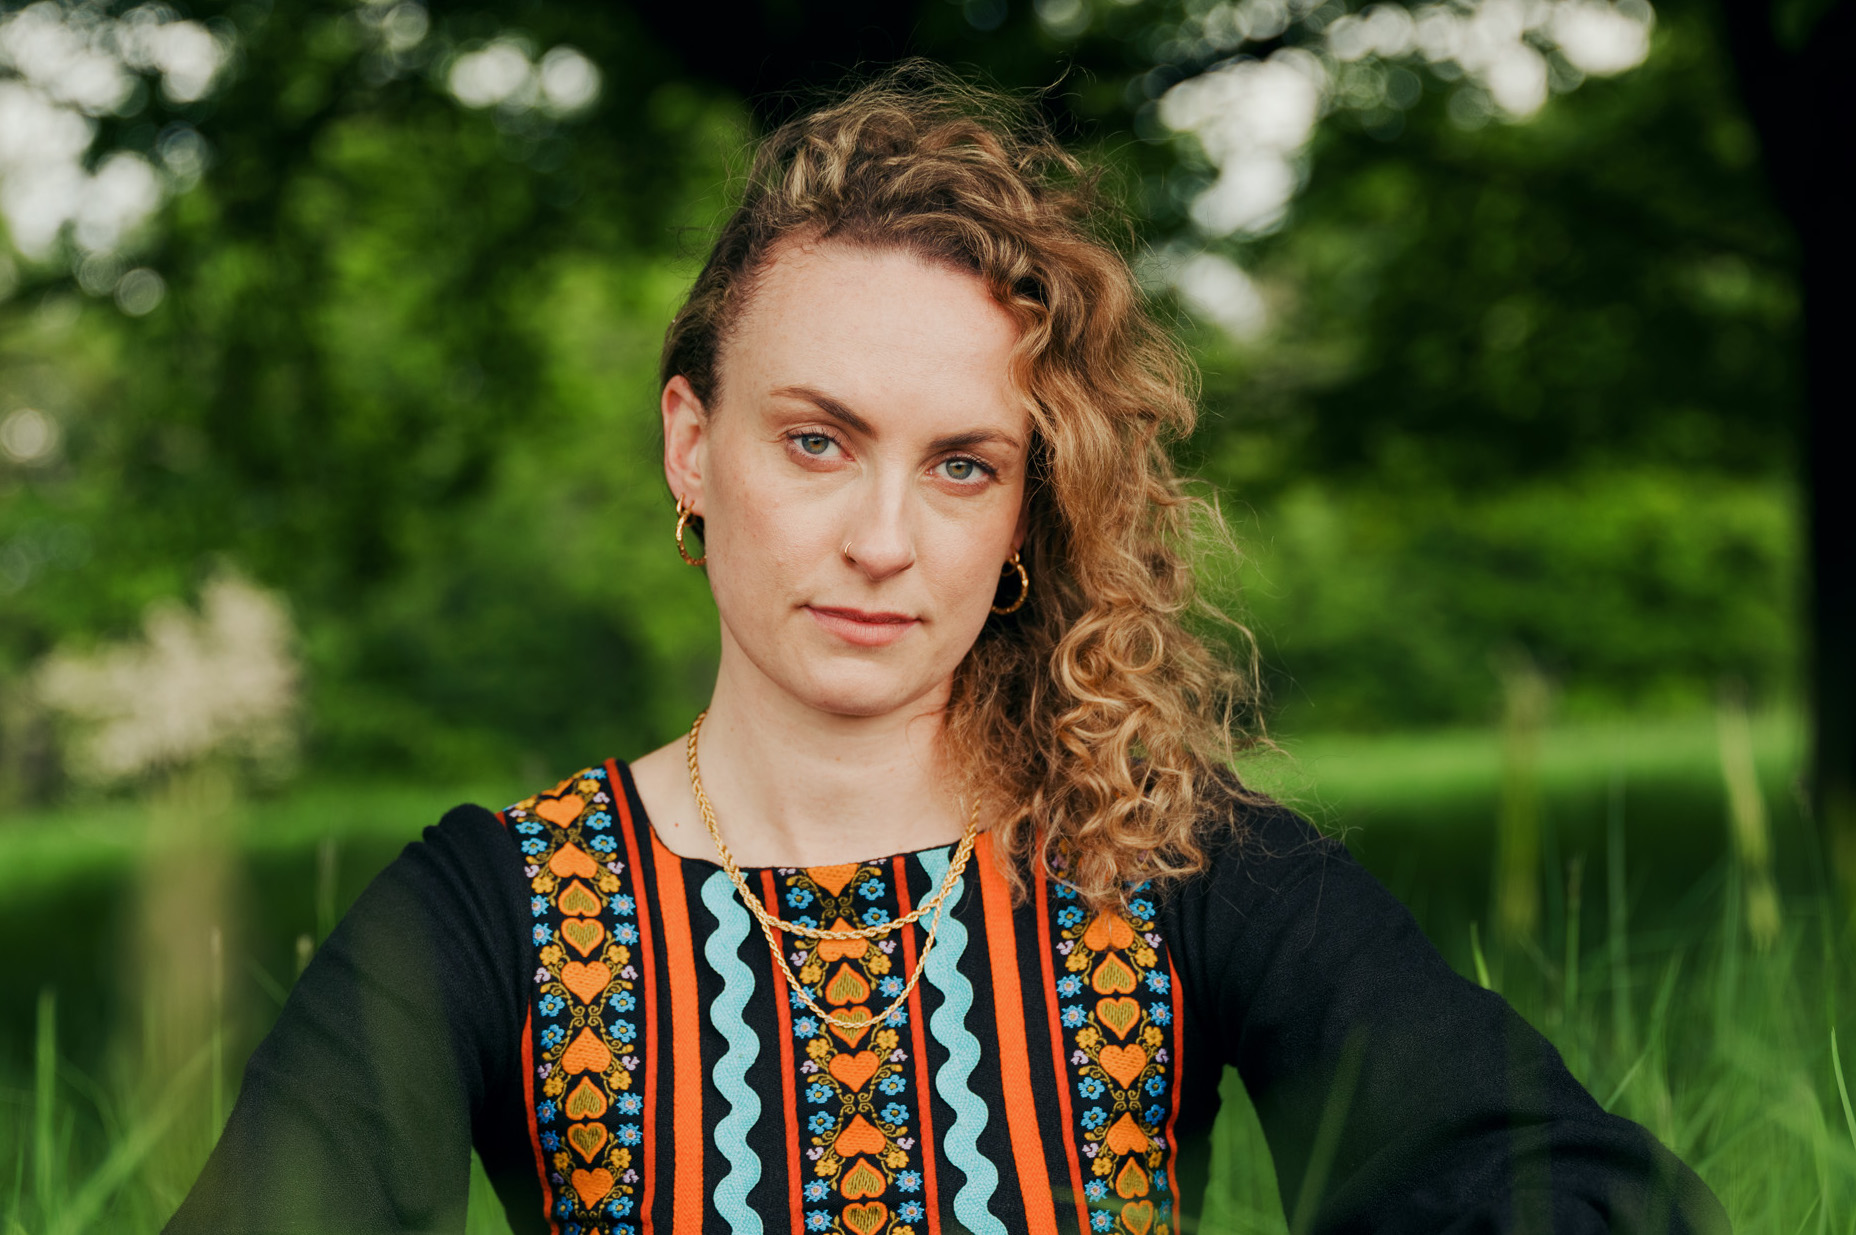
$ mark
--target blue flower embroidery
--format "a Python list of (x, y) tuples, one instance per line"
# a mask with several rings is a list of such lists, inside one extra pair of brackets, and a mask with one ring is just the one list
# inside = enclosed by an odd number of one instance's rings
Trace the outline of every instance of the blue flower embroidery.
[(1083, 1116), (1081, 1121), (1084, 1128), (1088, 1130), (1094, 1130), (1103, 1126), (1107, 1121), (1107, 1113), (1102, 1107), (1091, 1107)]
[(565, 1033), (559, 1025), (548, 1025), (542, 1032), (540, 1036), (544, 1048), (551, 1049), (559, 1045), (564, 1041)]
[(572, 1213), (573, 1205), (573, 1195), (568, 1191), (558, 1199), (554, 1211), (557, 1217), (566, 1217)]
[(1160, 1002), (1151, 1003), (1148, 1009), (1150, 1017), (1155, 1023), (1163, 1026), (1171, 1023), (1171, 1009), (1167, 1004)]
[(629, 1043), (636, 1038), (636, 1029), (631, 1023), (624, 1021), (617, 1021), (613, 1027), (613, 1035), (622, 1042)]
[(638, 1144), (641, 1139), (641, 1132), (637, 1125), (625, 1124), (618, 1129), (617, 1138), (622, 1145), (633, 1146)]
[(1086, 1184), (1084, 1189), (1087, 1199), (1091, 1201), (1101, 1201), (1107, 1196), (1108, 1186), (1105, 1181), (1097, 1179)]
[(831, 1224), (831, 1217), (826, 1211), (813, 1210), (806, 1213), (806, 1224), (807, 1230), (816, 1232), (828, 1229)]
[(807, 1088), (806, 1093), (807, 1098), (810, 1102), (823, 1104), (831, 1097), (831, 1091), (829, 1087), (822, 1083), (815, 1082)]
[(539, 1009), (544, 1016), (551, 1017), (559, 1014), (565, 1008), (565, 1001), (558, 995), (550, 993), (543, 996), (539, 1002)]
[(1070, 885), (1061, 881), (1055, 881), (1053, 887), (1058, 898), (1068, 900), (1077, 897), (1077, 891)]
[(867, 900), (876, 901), (885, 895), (887, 890), (885, 882), (880, 879), (868, 879), (858, 887), (858, 894)]
[(616, 913), (621, 916), (632, 916), (635, 911), (635, 901), (630, 895), (617, 895), (610, 902)]
[(1166, 1091), (1166, 1077), (1162, 1074), (1156, 1074), (1147, 1081), (1145, 1086), (1147, 1093), (1151, 1096), (1157, 1097)]
[(808, 1128), (814, 1135), (822, 1135), (832, 1130), (834, 1122), (830, 1115), (823, 1112), (813, 1114), (808, 1121)]
[(532, 916), (539, 917), (545, 916), (548, 910), (548, 903), (546, 898), (541, 896), (532, 896), (530, 904)]
[(1113, 1223), (1113, 1216), (1105, 1210), (1093, 1210), (1090, 1215), (1091, 1229), (1098, 1232), (1105, 1232), (1111, 1230)]
[(549, 940), (551, 936), (550, 928), (545, 924), (535, 924), (532, 934), (533, 943), (537, 946), (545, 945)]
[(827, 1184), (821, 1180), (814, 1180), (806, 1183), (803, 1189), (804, 1199), (809, 1202), (816, 1202), (824, 1200), (828, 1196), (829, 1190)]
[(614, 937), (619, 943), (631, 945), (637, 943), (639, 935), (636, 928), (632, 923), (618, 923), (613, 931)]
[(810, 904), (814, 898), (810, 891), (802, 887), (793, 887), (788, 890), (785, 898), (787, 903), (791, 908), (798, 909), (803, 908)]
[(640, 1113), (643, 1105), (642, 1097), (635, 1094), (622, 1094), (617, 1101), (617, 1107), (622, 1114), (633, 1115)]
[(537, 1117), (540, 1122), (552, 1122), (555, 1117), (556, 1109), (552, 1101), (544, 1101), (537, 1106)]
[(794, 1022), (793, 1027), (796, 1036), (803, 1039), (808, 1039), (816, 1036), (819, 1030), (817, 1021), (808, 1016), (800, 1018)]
[(1157, 1128), (1163, 1121), (1166, 1114), (1165, 1108), (1157, 1103), (1147, 1108), (1143, 1115), (1144, 1122)]
[(1081, 993), (1083, 983), (1082, 978), (1078, 975), (1066, 975), (1058, 980), (1056, 986), (1060, 997), (1074, 997)]
[(613, 852), (616, 848), (616, 843), (612, 837), (607, 835), (597, 835), (590, 842), (590, 846), (594, 851), (604, 854)]
[(898, 1217), (904, 1221), (920, 1221), (925, 1215), (925, 1207), (918, 1201), (908, 1201), (901, 1204), (898, 1208)]
[(636, 998), (630, 991), (620, 990), (609, 1002), (616, 1012), (623, 1013), (634, 1009), (636, 1005)]
[(1159, 969), (1149, 970), (1144, 979), (1150, 991), (1157, 994), (1166, 994), (1170, 988), (1170, 980), (1167, 973)]
[(623, 1218), (629, 1215), (633, 1207), (632, 1198), (628, 1195), (622, 1195), (608, 1205), (607, 1211), (612, 1217)]
[(602, 811), (593, 813), (585, 822), (585, 826), (595, 831), (602, 831), (608, 829), (611, 825), (611, 820), (609, 815)]
[(557, 1150), (560, 1145), (560, 1137), (555, 1133), (551, 1131), (542, 1133), (539, 1139), (544, 1149), (551, 1151)]
[(542, 825), (538, 822), (531, 820), (525, 820), (515, 824), (516, 831), (526, 836), (538, 835), (542, 830)]
[(897, 1177), (896, 1184), (898, 1189), (903, 1192), (913, 1193), (919, 1190), (922, 1183), (922, 1176), (918, 1171), (908, 1170), (903, 1172)]
[(1073, 906), (1067, 906), (1058, 912), (1058, 922), (1064, 929), (1072, 928), (1080, 924), (1084, 918), (1084, 914), (1081, 908)]
[(1063, 1007), (1061, 1014), (1062, 1023), (1065, 1027), (1074, 1028), (1080, 1027), (1084, 1023), (1085, 1017), (1084, 1011), (1080, 1005), (1070, 1005)]
[(903, 1124), (907, 1122), (909, 1114), (908, 1109), (900, 1103), (891, 1102), (887, 1104), (880, 1113), (880, 1117), (883, 1121), (894, 1124)]
[(893, 998), (901, 994), (904, 984), (901, 978), (892, 974), (880, 979), (877, 985), (879, 991), (884, 997)]
[(1078, 1084), (1079, 1093), (1085, 1099), (1092, 1100), (1101, 1098), (1106, 1091), (1106, 1085), (1097, 1077), (1084, 1077)]
[(874, 926), (886, 923), (889, 919), (889, 915), (886, 910), (880, 907), (871, 907), (862, 916), (862, 921), (867, 926)]
[(878, 1083), (878, 1087), (884, 1094), (893, 1096), (902, 1092), (906, 1087), (906, 1083), (900, 1075), (892, 1074), (884, 1078)]
[(1137, 899), (1130, 902), (1129, 909), (1132, 914), (1143, 921), (1151, 921), (1155, 913), (1155, 908), (1152, 902), (1144, 899)]
[(524, 853), (530, 856), (538, 856), (547, 850), (547, 843), (540, 839), (529, 839), (522, 842), (521, 847)]

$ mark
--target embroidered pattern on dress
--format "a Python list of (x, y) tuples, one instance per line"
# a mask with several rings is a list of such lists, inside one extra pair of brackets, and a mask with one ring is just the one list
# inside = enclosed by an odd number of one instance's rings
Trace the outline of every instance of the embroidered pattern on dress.
[(506, 810), (503, 816), (519, 840), (531, 889), (532, 938), (539, 956), (532, 997), (535, 1125), (553, 1200), (552, 1214), (562, 1235), (635, 1235), (643, 1099), (633, 1088), (641, 1067), (639, 973), (633, 958), (638, 936), (636, 899), (614, 833), (613, 803), (606, 770), (594, 767)]
[[(802, 1187), (805, 1231), (854, 1235), (913, 1235), (926, 1215), (920, 1154), (918, 1105), (913, 1066), (900, 1029), (907, 1026), (907, 1004), (880, 1027), (846, 1029), (821, 1023), (791, 990), (792, 1030), (802, 1047), (796, 1054), (800, 1131), (810, 1175)], [(787, 937), (794, 950), (787, 958), (817, 1004), (839, 1018), (871, 1020), (903, 990), (897, 934), (878, 940), (818, 940)], [(886, 923), (898, 912), (899, 899), (879, 865), (856, 863), (783, 872), (782, 912), (796, 923), (842, 929)]]
[(1046, 911), (1054, 912), (1054, 947), (1063, 972), (1055, 981), (1061, 1031), (1067, 1054), (1067, 1074), (1059, 1082), (1069, 1085), (1076, 1126), (1076, 1143), (1085, 1161), (1083, 1186), (1091, 1231), (1133, 1235), (1171, 1235), (1174, 1203), (1168, 1194), (1166, 1123), (1170, 1110), (1170, 1054), (1166, 1044), (1172, 1024), (1171, 978), (1153, 920), (1156, 910), (1145, 885), (1134, 890), (1125, 915), (1109, 912), (1091, 917), (1071, 887), (1054, 879)]

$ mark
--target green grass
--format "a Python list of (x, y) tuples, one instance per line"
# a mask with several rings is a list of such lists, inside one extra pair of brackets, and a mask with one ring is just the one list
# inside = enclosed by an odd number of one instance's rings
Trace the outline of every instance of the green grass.
[[(1809, 835), (1791, 804), (1800, 731), (1780, 717), (1756, 721), (1751, 750), (1773, 824), (1782, 916), (1776, 938), (1756, 947), (1747, 928), (1747, 876), (1731, 854), (1714, 718), (1546, 731), (1539, 744), (1541, 914), (1533, 934), (1501, 949), (1488, 944), (1490, 871), (1504, 768), (1500, 733), (1309, 739), (1249, 765), (1249, 776), (1339, 830), (1410, 905), (1444, 954), (1467, 976), (1482, 972), (1550, 1039), (1601, 1103), (1650, 1127), (1716, 1189), (1740, 1232), (1856, 1232), (1856, 1123), (1847, 1094), (1856, 1073), (1856, 1027), (1838, 1019), (1848, 999), (1848, 960), (1826, 910)], [(103, 918), (91, 934), (43, 930), (78, 908), (132, 900), (160, 850), (150, 812), (132, 804), (102, 805), (0, 821), (0, 942), (11, 958), (0, 1019), (0, 1232), (156, 1231), (183, 1194), (218, 1129), (240, 1061), (274, 1015), (294, 971), (298, 936), (317, 934), (400, 845), (457, 800), (499, 803), (522, 792), (511, 784), (460, 793), (391, 785), (321, 784), (227, 810), (242, 898), (214, 984), (214, 1016), (184, 1050), (151, 1069), (148, 1020), (111, 973), (132, 917)], [(1287, 1232), (1267, 1149), (1241, 1087), (1227, 1074), (1204, 1231)], [(480, 1172), (472, 1188), (472, 1235), (506, 1229)]]

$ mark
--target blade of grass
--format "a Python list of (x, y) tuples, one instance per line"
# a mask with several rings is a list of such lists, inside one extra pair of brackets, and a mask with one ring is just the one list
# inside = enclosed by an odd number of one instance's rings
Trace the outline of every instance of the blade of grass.
[(63, 1208), (56, 1222), (46, 1223), (46, 1235), (74, 1235), (89, 1228), (120, 1187), (128, 1180), (151, 1150), (160, 1142), (184, 1106), (183, 1098), (212, 1054), (209, 1046), (200, 1051), (176, 1073), (151, 1115), (119, 1140)]
[(1834, 1072), (1843, 1111), (1851, 1137), (1853, 1148), (1856, 1148), (1856, 1114), (1852, 1114), (1852, 1106), (1841, 1062), (1835, 1026), (1830, 1029), (1830, 1042)]
[(35, 1053), (34, 1117), (34, 1189), (41, 1222), (47, 1221), (54, 1203), (53, 1183), (55, 1150), (53, 1133), (57, 1048), (56, 1013), (56, 991), (46, 986), (38, 996)]
[(1470, 939), (1473, 959), (1478, 982), (1484, 990), (1492, 990), (1488, 967), (1480, 941), (1477, 921), (1472, 920), (1470, 924)]

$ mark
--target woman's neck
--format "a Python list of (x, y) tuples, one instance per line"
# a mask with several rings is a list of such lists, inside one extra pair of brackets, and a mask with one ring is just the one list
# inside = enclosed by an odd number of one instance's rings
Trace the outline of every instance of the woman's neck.
[[(716, 815), (722, 838), (742, 866), (821, 866), (954, 843), (962, 832), (967, 816), (937, 758), (945, 695), (877, 717), (848, 717), (813, 709), (755, 673), (728, 673), (725, 666), (700, 733), (698, 755), (703, 788)], [(689, 778), (683, 737), (632, 763), (634, 781), (661, 842), (680, 856), (716, 861), (715, 848), (697, 808)]]

